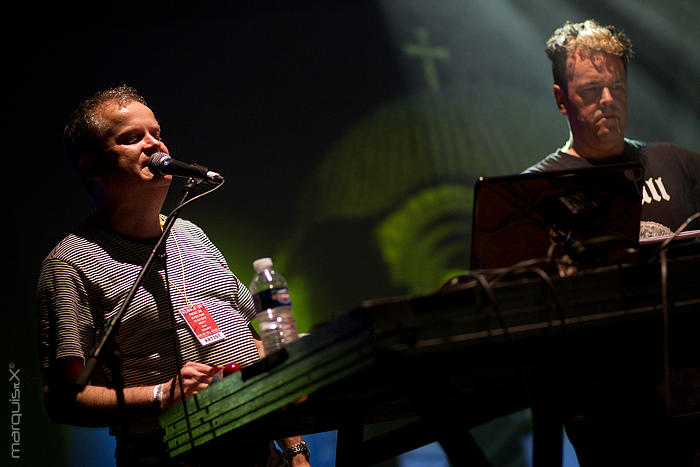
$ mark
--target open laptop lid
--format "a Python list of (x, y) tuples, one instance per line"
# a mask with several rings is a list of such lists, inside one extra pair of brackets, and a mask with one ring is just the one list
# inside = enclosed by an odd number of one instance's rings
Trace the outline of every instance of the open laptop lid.
[(583, 268), (615, 263), (627, 254), (627, 249), (638, 246), (641, 211), (641, 187), (644, 171), (640, 163), (625, 163), (570, 170), (480, 178), (475, 185), (470, 260), (470, 269), (491, 269), (508, 267), (525, 260), (546, 257), (550, 251), (554, 257), (568, 255)]

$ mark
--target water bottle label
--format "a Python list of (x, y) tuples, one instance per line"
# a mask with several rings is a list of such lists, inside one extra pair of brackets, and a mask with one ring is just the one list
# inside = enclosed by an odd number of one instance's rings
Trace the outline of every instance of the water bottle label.
[(258, 310), (261, 311), (282, 306), (291, 306), (290, 295), (287, 287), (278, 287), (280, 288), (275, 288), (264, 290), (254, 295), (254, 297)]

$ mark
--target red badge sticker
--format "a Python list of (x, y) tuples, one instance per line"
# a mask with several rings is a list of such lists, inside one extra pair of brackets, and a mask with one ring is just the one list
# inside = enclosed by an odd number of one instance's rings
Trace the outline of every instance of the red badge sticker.
[(192, 331), (202, 345), (207, 345), (216, 342), (225, 338), (225, 336), (203, 304), (196, 304), (180, 311)]

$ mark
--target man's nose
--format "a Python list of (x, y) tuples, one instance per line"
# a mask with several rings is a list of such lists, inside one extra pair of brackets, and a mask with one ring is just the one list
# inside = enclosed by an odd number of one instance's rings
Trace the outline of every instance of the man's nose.
[(144, 138), (143, 141), (144, 147), (144, 151), (146, 152), (150, 149), (154, 148), (159, 149), (161, 145), (161, 141), (160, 140), (149, 133), (147, 133)]
[(609, 88), (606, 86), (607, 87), (603, 87), (600, 99), (600, 104), (603, 105), (609, 105), (613, 103), (613, 99), (612, 94)]

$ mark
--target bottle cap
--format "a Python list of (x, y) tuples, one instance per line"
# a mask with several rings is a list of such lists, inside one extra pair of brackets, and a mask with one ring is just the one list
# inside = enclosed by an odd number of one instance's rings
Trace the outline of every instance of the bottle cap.
[(259, 258), (253, 262), (253, 267), (256, 273), (260, 273), (266, 269), (271, 269), (273, 265), (273, 262), (271, 258), (267, 257), (263, 258)]

